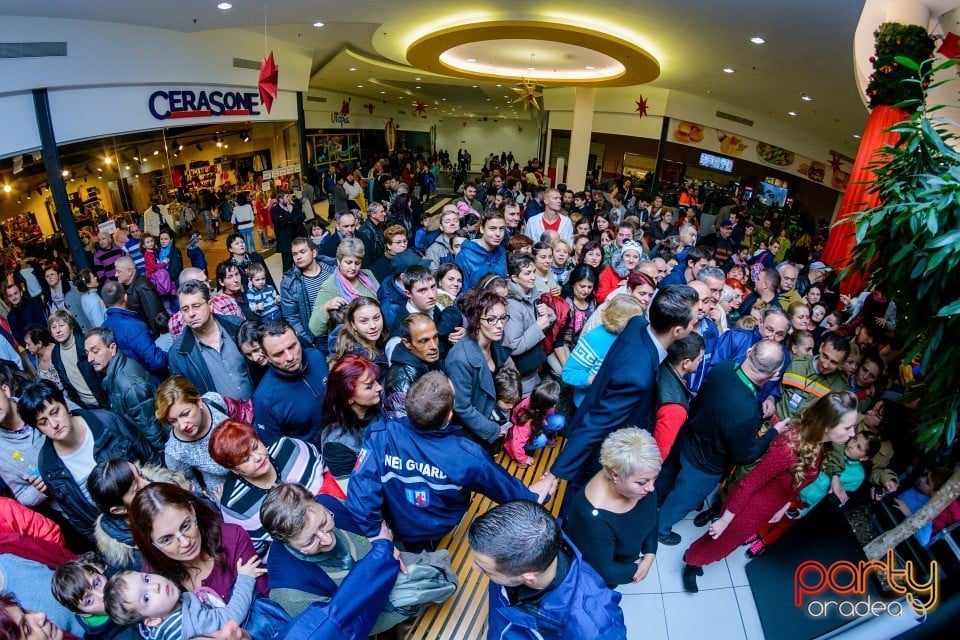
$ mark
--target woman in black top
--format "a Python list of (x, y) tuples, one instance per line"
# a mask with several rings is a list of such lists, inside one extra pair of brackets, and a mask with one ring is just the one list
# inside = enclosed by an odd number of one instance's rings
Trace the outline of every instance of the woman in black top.
[(599, 574), (611, 589), (630, 582), (637, 583), (646, 578), (655, 559), (658, 543), (657, 497), (653, 486), (661, 467), (659, 450), (650, 432), (637, 428), (626, 428), (611, 433), (602, 444), (600, 458), (603, 468), (572, 501), (564, 527), (566, 533), (582, 553), (583, 557)]

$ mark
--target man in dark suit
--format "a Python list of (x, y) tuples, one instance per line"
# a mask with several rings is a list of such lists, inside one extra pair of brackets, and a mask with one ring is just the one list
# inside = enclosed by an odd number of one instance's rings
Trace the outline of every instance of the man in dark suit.
[(340, 243), (343, 238), (354, 237), (357, 229), (357, 217), (352, 212), (348, 211), (338, 215), (336, 219), (336, 224), (335, 231), (325, 238), (318, 249), (319, 255), (334, 258)]
[(686, 285), (675, 285), (664, 289), (652, 300), (649, 323), (642, 317), (633, 318), (612, 346), (568, 429), (570, 436), (564, 449), (554, 462), (551, 469), (530, 490), (541, 490), (541, 482), (551, 487), (559, 479), (569, 480), (564, 507), (600, 468), (599, 449), (606, 436), (613, 431), (630, 425), (652, 430), (651, 420), (656, 410), (656, 380), (659, 367), (666, 356), (669, 345), (688, 335), (698, 323), (699, 296), (694, 289)]

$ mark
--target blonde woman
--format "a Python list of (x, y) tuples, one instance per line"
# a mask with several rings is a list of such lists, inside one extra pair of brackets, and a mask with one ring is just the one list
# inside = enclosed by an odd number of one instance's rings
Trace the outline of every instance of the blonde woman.
[(661, 468), (659, 449), (650, 433), (638, 428), (625, 428), (611, 433), (601, 446), (600, 457), (602, 468), (572, 501), (564, 525), (564, 530), (583, 555), (584, 559), (597, 571), (611, 589), (623, 584), (640, 582), (646, 577), (655, 559), (658, 546), (657, 500), (653, 485)]
[(370, 270), (360, 269), (365, 252), (364, 242), (356, 238), (344, 238), (336, 250), (337, 270), (320, 286), (309, 323), (309, 330), (317, 337), (328, 335), (330, 327), (330, 313), (342, 309), (359, 296), (365, 296), (376, 299), (379, 285), (377, 280)]
[(686, 553), (683, 581), (686, 590), (693, 593), (698, 591), (696, 577), (703, 574), (701, 567), (725, 558), (767, 523), (777, 522), (799, 505), (799, 492), (816, 478), (819, 472), (825, 445), (829, 443), (842, 446), (854, 435), (858, 417), (856, 396), (848, 391), (830, 393), (820, 398), (792, 420), (790, 426), (776, 438), (759, 462), (733, 489), (723, 505), (723, 515), (711, 525), (706, 533), (692, 544)]

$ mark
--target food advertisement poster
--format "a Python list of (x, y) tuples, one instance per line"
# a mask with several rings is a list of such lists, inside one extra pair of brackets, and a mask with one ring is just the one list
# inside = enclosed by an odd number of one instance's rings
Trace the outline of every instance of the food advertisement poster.
[(846, 189), (853, 161), (837, 155), (816, 159), (799, 155), (792, 151), (769, 143), (736, 135), (730, 132), (703, 125), (692, 121), (673, 120), (669, 137), (670, 141), (691, 146), (733, 158), (745, 160), (780, 170), (786, 173), (796, 175), (839, 191)]

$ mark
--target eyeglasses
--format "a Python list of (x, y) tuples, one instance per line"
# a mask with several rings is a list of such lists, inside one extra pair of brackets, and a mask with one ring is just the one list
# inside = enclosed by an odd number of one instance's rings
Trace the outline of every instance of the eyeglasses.
[(481, 319), (488, 325), (491, 326), (495, 326), (498, 324), (504, 324), (510, 320), (510, 315), (505, 315), (503, 316), (489, 316)]
[(191, 516), (184, 520), (180, 527), (178, 534), (169, 534), (162, 537), (154, 542), (155, 546), (161, 549), (167, 549), (175, 543), (179, 543), (182, 538), (192, 532), (197, 525), (197, 521), (195, 517)]

